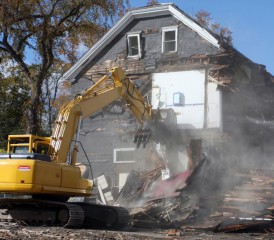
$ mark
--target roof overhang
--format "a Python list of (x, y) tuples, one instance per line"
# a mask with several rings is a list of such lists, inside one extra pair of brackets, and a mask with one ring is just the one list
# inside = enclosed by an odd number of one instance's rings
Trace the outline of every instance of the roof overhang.
[(218, 48), (220, 48), (220, 46), (217, 39), (205, 29), (192, 20), (181, 12), (175, 5), (171, 4), (162, 4), (158, 5), (152, 6), (147, 7), (134, 9), (126, 13), (106, 34), (72, 66), (68, 71), (64, 73), (63, 78), (69, 80), (78, 79), (81, 72), (99, 52), (105, 48), (127, 25), (135, 19), (168, 15), (171, 15), (179, 20), (187, 26), (199, 34), (199, 35)]

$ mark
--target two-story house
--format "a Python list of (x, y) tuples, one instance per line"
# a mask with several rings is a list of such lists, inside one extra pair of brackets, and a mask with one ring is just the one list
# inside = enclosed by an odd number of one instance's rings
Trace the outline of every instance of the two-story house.
[[(184, 171), (188, 166), (190, 148), (192, 151), (192, 159), (198, 158), (202, 152), (207, 152), (212, 158), (237, 163), (242, 159), (247, 160), (252, 164), (257, 162), (266, 163), (273, 150), (271, 124), (263, 124), (273, 121), (274, 115), (271, 109), (274, 99), (273, 76), (265, 70), (265, 66), (253, 62), (234, 48), (230, 46), (219, 36), (204, 28), (174, 4), (161, 4), (134, 9), (128, 12), (88, 51), (65, 73), (64, 78), (72, 81), (72, 93), (76, 94), (94, 83), (112, 67), (121, 66), (128, 76), (138, 87), (151, 103), (154, 109), (159, 108), (172, 108), (176, 114), (177, 127), (181, 137), (178, 141), (175, 153), (170, 155), (173, 171)], [(140, 149), (136, 150), (131, 138), (136, 126), (134, 121), (129, 112), (118, 101), (96, 115), (86, 119), (82, 127), (81, 140), (91, 161), (95, 177), (105, 175), (110, 185), (121, 187), (131, 167), (143, 167), (135, 163), (145, 158), (144, 150)]]

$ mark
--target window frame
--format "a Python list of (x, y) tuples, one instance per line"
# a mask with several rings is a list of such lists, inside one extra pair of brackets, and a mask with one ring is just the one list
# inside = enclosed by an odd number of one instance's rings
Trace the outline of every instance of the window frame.
[[(171, 26), (167, 27), (163, 27), (162, 30), (162, 53), (172, 53), (177, 52), (178, 46), (177, 48), (178, 44), (178, 26)], [(170, 32), (171, 31), (175, 31), (175, 39), (173, 40), (175, 43), (175, 50), (173, 51), (165, 51), (165, 43), (169, 41), (164, 41), (165, 39), (165, 34), (166, 32)], [(169, 42), (171, 42), (170, 40)]]
[[(127, 37), (127, 57), (132, 58), (141, 58), (141, 53), (142, 55), (141, 48), (141, 32), (130, 32), (132, 33), (128, 33), (126, 37)], [(138, 49), (138, 54), (134, 55), (129, 55), (130, 53), (130, 38), (132, 37), (137, 37)]]
[[(135, 150), (137, 149), (133, 148), (114, 148), (113, 151), (113, 162), (116, 163), (132, 163), (136, 162), (135, 157)], [(117, 152), (124, 152), (122, 151), (131, 152), (132, 152), (134, 157), (134, 160), (132, 161), (119, 161), (117, 158)]]

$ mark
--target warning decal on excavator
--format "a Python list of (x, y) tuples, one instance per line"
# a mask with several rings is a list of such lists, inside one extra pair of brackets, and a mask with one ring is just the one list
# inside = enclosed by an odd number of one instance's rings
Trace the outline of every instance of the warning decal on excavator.
[(30, 171), (30, 166), (18, 166), (18, 170), (21, 171)]

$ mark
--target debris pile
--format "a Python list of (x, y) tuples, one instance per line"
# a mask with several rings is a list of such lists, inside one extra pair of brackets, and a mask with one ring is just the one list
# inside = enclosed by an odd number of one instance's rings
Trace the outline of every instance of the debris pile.
[(182, 228), (185, 230), (201, 229), (222, 232), (253, 231), (274, 231), (274, 171), (268, 170), (261, 170), (233, 169), (225, 165), (221, 165), (204, 158), (199, 163), (192, 171), (186, 171), (175, 175), (167, 179), (161, 180), (163, 166), (147, 173), (141, 173), (137, 171), (132, 171), (124, 188), (115, 202), (128, 209), (132, 218), (132, 225), (138, 227), (153, 227)]
[(182, 194), (182, 190), (186, 188), (192, 176), (196, 176), (198, 171), (206, 161), (204, 158), (195, 169), (191, 171), (189, 170), (176, 174), (167, 179), (163, 179), (162, 176), (165, 170), (163, 166), (149, 172), (143, 173), (133, 170), (129, 175), (125, 185), (117, 199), (116, 203), (128, 209), (132, 218), (132, 222), (133, 226), (147, 227), (146, 226), (152, 227), (152, 225), (160, 227), (173, 227), (188, 217), (189, 217), (196, 207), (197, 199), (195, 194)]
[[(247, 230), (254, 230), (274, 231), (274, 217), (273, 213), (274, 207), (274, 171), (268, 170), (242, 170), (235, 174), (246, 180), (244, 180), (241, 185), (236, 186), (230, 191), (224, 195), (222, 206), (217, 211), (222, 215), (225, 220), (217, 227), (217, 231), (227, 232), (231, 232)], [(225, 219), (230, 218), (230, 221)]]

